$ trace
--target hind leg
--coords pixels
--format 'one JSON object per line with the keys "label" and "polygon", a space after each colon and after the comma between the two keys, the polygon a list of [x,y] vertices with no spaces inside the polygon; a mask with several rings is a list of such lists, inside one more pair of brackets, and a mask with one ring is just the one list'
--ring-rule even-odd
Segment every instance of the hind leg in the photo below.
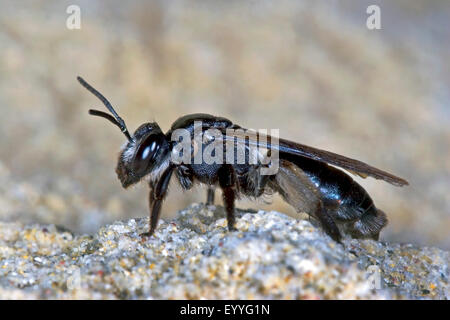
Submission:
{"label": "hind leg", "polygon": [[333,207],[328,206],[322,202],[318,202],[314,216],[318,219],[326,233],[335,241],[341,243],[341,235],[336,223],[333,217],[332,213]]}
{"label": "hind leg", "polygon": [[270,180],[270,187],[274,190],[280,193],[284,200],[294,207],[297,212],[305,212],[318,220],[327,234],[336,241],[340,243],[341,235],[335,221],[336,202],[327,201],[327,199],[323,199],[322,195],[317,188],[311,181],[309,177],[298,167],[287,161],[281,161],[279,171],[273,180]]}
{"label": "hind leg", "polygon": [[223,196],[223,200],[227,216],[228,227],[229,231],[237,230],[235,227],[235,201],[237,193],[236,186],[236,177],[234,169],[231,165],[225,165],[218,171],[219,184],[222,190]]}

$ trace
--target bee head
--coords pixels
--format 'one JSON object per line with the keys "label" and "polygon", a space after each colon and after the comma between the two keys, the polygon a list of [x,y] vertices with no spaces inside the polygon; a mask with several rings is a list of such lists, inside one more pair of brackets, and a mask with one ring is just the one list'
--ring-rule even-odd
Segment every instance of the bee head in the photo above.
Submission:
{"label": "bee head", "polygon": [[116,170],[117,175],[123,186],[125,188],[140,181],[145,176],[150,173],[155,166],[162,162],[168,151],[169,143],[157,123],[144,123],[135,132],[131,140],[124,144],[120,153]]}
{"label": "bee head", "polygon": [[169,143],[157,123],[146,123],[140,126],[131,137],[123,119],[118,115],[108,100],[99,92],[90,85],[81,77],[77,77],[79,83],[103,102],[103,103],[112,114],[109,114],[102,111],[90,109],[89,114],[105,118],[120,128],[123,134],[127,137],[128,141],[123,147],[119,157],[118,164],[116,168],[116,173],[124,188],[136,183],[151,171],[155,166],[167,153]]}

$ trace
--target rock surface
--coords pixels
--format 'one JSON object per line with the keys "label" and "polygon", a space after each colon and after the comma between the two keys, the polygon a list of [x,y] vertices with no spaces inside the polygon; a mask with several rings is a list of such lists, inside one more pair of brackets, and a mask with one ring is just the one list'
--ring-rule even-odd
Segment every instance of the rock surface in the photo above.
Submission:
{"label": "rock surface", "polygon": [[276,212],[239,210],[236,232],[227,232],[223,208],[194,204],[179,213],[175,220],[161,221],[154,238],[142,239],[139,234],[148,230],[148,218],[115,222],[103,227],[92,236],[75,234],[52,225],[29,225],[7,222],[0,223],[0,299],[180,299],[402,299],[406,298],[449,299],[449,253],[435,248],[420,248],[409,245],[391,244],[369,240],[344,240],[343,245],[336,243],[308,220],[297,220]]}

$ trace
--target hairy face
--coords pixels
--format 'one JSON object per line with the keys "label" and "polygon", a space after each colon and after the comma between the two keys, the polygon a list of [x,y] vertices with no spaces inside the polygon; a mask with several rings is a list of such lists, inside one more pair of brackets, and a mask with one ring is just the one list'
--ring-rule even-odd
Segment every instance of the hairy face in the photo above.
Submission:
{"label": "hairy face", "polygon": [[156,123],[145,123],[138,128],[133,135],[132,139],[123,146],[120,154],[116,171],[117,175],[123,186],[125,188],[140,181],[145,176],[151,172],[153,168],[157,167],[163,160],[167,153],[168,148],[168,143],[164,134]]}

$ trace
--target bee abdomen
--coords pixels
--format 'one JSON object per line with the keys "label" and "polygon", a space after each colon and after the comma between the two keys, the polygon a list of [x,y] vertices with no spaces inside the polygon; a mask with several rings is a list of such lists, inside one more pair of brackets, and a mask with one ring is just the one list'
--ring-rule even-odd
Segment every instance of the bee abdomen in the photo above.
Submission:
{"label": "bee abdomen", "polygon": [[386,226],[388,221],[385,213],[375,207],[373,201],[365,190],[360,185],[353,181],[352,186],[343,198],[342,204],[338,209],[336,213],[336,220],[344,225],[345,232],[349,234],[354,238],[370,238],[378,241],[380,231]]}
{"label": "bee abdomen", "polygon": [[352,224],[348,231],[354,238],[370,238],[378,241],[380,231],[387,225],[388,221],[385,213],[378,209],[374,208],[374,210],[363,214],[361,218]]}
{"label": "bee abdomen", "polygon": [[350,188],[341,196],[340,205],[337,211],[336,216],[337,221],[356,221],[354,220],[359,219],[364,215],[370,213],[374,208],[374,204],[372,200],[365,190],[358,184],[352,180],[350,184]]}

